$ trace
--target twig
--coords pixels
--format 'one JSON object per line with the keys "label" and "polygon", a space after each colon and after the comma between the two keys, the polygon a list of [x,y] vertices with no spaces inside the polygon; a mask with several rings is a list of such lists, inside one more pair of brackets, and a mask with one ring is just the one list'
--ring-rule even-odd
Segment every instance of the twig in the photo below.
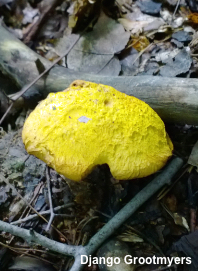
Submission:
{"label": "twig", "polygon": [[172,17],[172,22],[178,9],[179,5],[181,1],[182,0],[177,0],[177,4],[173,14]]}
{"label": "twig", "polygon": [[114,57],[115,56],[111,57],[109,61],[107,61],[107,63],[97,72],[95,73],[98,74],[103,71],[112,60]]}
{"label": "twig", "polygon": [[[30,206],[26,206],[26,207],[19,219],[19,220],[23,218],[24,215],[29,207]],[[31,200],[29,204],[33,204],[32,203],[37,195],[38,194],[34,195],[34,196]],[[37,187],[39,187],[38,191],[38,193],[43,183],[41,182],[40,182]],[[13,242],[14,237],[15,236],[12,236],[8,243],[11,244],[12,240]],[[43,177],[40,178],[40,179],[41,180]],[[20,226],[21,228],[21,225]]]}
{"label": "twig", "polygon": [[81,255],[90,255],[94,253],[99,246],[119,228],[133,213],[165,184],[169,184],[172,178],[175,174],[181,167],[183,163],[182,159],[178,158],[174,158],[166,167],[161,174],[160,174],[137,194],[131,201],[127,204],[103,227],[90,239],[89,243],[85,246],[74,246],[63,244],[47,238],[31,230],[22,229],[16,226],[14,226],[0,220],[0,230],[5,231],[22,238],[29,242],[34,242],[47,248],[51,250],[59,253],[65,255],[70,255],[75,257],[74,263],[70,271],[78,271],[82,270],[84,266],[81,263]]}
{"label": "twig", "polygon": [[0,179],[4,182],[17,194],[19,198],[23,200],[27,206],[29,206],[32,210],[33,211],[46,222],[48,222],[45,218],[40,215],[30,204],[30,203],[26,201],[16,189],[12,184],[10,184],[8,180],[0,173]]}
{"label": "twig", "polygon": [[[86,219],[81,227],[80,232],[78,238],[75,243],[77,246],[79,244],[80,240],[82,237],[82,232],[86,225],[91,221],[95,219],[98,219],[98,216],[95,216],[91,217],[87,219]],[[82,224],[80,222],[76,230],[76,234],[77,232],[78,227]],[[76,236],[74,236],[74,239],[76,239]],[[82,241],[82,245],[85,245],[83,243]]]}
{"label": "twig", "polygon": [[[12,184],[10,184],[8,180],[0,173],[0,180],[4,181],[19,197],[23,200],[26,204],[27,205],[41,218],[47,223],[48,223],[48,220],[46,219],[41,215],[24,199]],[[58,229],[53,226],[53,227],[58,233],[59,234],[65,239],[67,238],[58,230]]]}
{"label": "twig", "polygon": [[190,208],[190,231],[191,233],[195,231],[196,224],[197,218],[197,210],[194,208]]}
{"label": "twig", "polygon": [[51,225],[53,221],[54,217],[54,213],[52,199],[51,190],[50,181],[50,177],[49,168],[47,165],[46,170],[47,183],[48,191],[48,195],[50,210],[50,219],[46,228],[46,232],[48,232]]}
{"label": "twig", "polygon": [[[30,202],[31,206],[33,202],[34,202],[38,195],[41,189],[44,184],[42,180],[43,180],[44,176],[41,176],[39,182],[39,183],[36,187],[34,191],[34,195]],[[19,219],[19,220],[23,218],[27,210],[28,210],[29,206],[27,206],[23,212],[20,218]],[[30,208],[26,215],[26,217],[29,216],[29,215],[31,211]]]}
{"label": "twig", "polygon": [[[14,225],[15,225],[26,222],[38,217],[38,215],[36,214],[32,214],[34,215],[29,215],[29,216],[22,219],[20,219],[9,224]],[[65,208],[68,208],[74,206],[74,203],[70,203],[60,206],[54,208],[54,210],[55,212]],[[46,215],[50,214],[50,210],[45,210],[47,211],[41,211],[39,214],[43,216],[44,215]],[[56,214],[55,215],[56,217]]]}
{"label": "twig", "polygon": [[167,39],[166,37],[165,39],[161,41],[157,41],[150,43],[147,47],[140,51],[138,55],[132,63],[130,64],[131,66],[134,65],[137,60],[141,57],[144,52],[148,50],[154,45],[156,45]]}
{"label": "twig", "polygon": [[27,246],[27,245],[24,247],[19,246],[19,247],[10,246],[1,242],[0,241],[0,245],[1,245],[7,248],[16,252],[23,253],[27,251],[31,253],[36,253],[34,252],[42,253],[43,255],[45,254],[53,257],[55,256],[61,258],[61,255],[57,255],[57,253],[52,253],[52,252],[40,249],[36,249],[33,247],[34,248],[28,247]]}
{"label": "twig", "polygon": [[2,117],[0,121],[0,126],[4,120],[11,109],[13,107],[14,103],[12,102],[9,107],[8,107],[6,111]]}
{"label": "twig", "polygon": [[8,232],[12,234],[22,238],[30,244],[31,243],[35,243],[43,246],[48,249],[53,251],[64,255],[68,255],[75,256],[76,250],[77,248],[74,246],[64,244],[50,239],[32,230],[27,230],[23,228],[18,227],[2,221],[0,221],[0,230],[3,231]]}
{"label": "twig", "polygon": [[146,50],[151,49],[149,48],[153,46],[152,45],[156,44],[154,43],[150,43],[148,46],[141,51],[140,51],[138,55],[130,65],[131,65],[131,66],[135,64],[135,63],[141,56]]}

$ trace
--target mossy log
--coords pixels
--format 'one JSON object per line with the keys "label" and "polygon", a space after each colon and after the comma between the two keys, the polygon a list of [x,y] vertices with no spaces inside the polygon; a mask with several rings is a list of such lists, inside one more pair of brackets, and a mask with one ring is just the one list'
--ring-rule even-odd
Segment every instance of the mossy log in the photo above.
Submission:
{"label": "mossy log", "polygon": [[[70,84],[72,82],[77,79],[85,80],[112,86],[118,90],[129,95],[132,95],[148,103],[160,116],[165,122],[171,122],[183,124],[185,123],[189,124],[198,125],[198,79],[176,78],[169,78],[153,76],[137,76],[133,77],[119,76],[105,76],[90,74],[86,74],[70,70],[64,67],[56,65],[54,68],[52,68],[47,76],[40,80],[23,95],[28,106],[34,106],[40,100],[46,97],[48,93],[61,91],[67,88]],[[35,62],[39,58],[46,68],[52,63],[40,56],[7,31],[3,26],[0,26],[0,70],[5,74],[19,87],[21,87],[28,83],[29,83],[39,75]]]}

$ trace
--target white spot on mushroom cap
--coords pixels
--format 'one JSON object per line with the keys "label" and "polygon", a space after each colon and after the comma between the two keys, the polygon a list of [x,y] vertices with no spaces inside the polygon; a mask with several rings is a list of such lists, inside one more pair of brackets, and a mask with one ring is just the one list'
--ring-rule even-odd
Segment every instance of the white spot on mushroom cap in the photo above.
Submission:
{"label": "white spot on mushroom cap", "polygon": [[78,118],[78,122],[79,121],[83,123],[87,123],[89,120],[93,120],[92,119],[85,116],[80,116],[82,117]]}

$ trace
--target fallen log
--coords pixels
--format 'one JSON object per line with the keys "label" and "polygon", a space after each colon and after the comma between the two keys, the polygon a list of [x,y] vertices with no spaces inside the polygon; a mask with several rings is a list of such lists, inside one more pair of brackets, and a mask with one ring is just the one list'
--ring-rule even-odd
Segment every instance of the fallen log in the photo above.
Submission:
{"label": "fallen log", "polygon": [[[129,95],[132,95],[148,103],[161,117],[164,121],[177,123],[198,125],[198,79],[174,78],[169,78],[153,76],[137,76],[133,77],[119,76],[102,76],[91,74],[86,74],[70,70],[64,67],[56,65],[54,68],[52,68],[46,78],[40,80],[23,95],[25,101],[28,106],[34,106],[40,100],[46,97],[48,93],[61,91],[69,86],[71,82],[77,79],[85,80],[110,85],[120,91]],[[40,56],[25,45],[10,33],[2,26],[0,26],[0,70],[15,82],[16,86],[21,87],[28,83],[29,83],[39,75],[35,62],[38,58],[46,68],[52,63]]]}

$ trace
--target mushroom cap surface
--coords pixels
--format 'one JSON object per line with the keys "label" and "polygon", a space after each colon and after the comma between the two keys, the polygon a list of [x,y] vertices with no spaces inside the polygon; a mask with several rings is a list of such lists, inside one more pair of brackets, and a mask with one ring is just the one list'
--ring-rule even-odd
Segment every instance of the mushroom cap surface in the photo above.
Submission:
{"label": "mushroom cap surface", "polygon": [[62,92],[54,93],[50,93],[46,99],[41,102],[29,116],[25,122],[22,134],[22,138],[28,153],[36,156],[59,173],[72,180],[78,181],[86,177],[96,165],[108,164],[113,177],[120,180],[124,180],[145,177],[161,169],[166,163],[168,159],[172,154],[173,146],[171,141],[165,130],[164,123],[154,110],[144,102],[134,97],[127,95],[116,90],[112,87],[85,81],[77,80],[72,83],[69,88]]}

